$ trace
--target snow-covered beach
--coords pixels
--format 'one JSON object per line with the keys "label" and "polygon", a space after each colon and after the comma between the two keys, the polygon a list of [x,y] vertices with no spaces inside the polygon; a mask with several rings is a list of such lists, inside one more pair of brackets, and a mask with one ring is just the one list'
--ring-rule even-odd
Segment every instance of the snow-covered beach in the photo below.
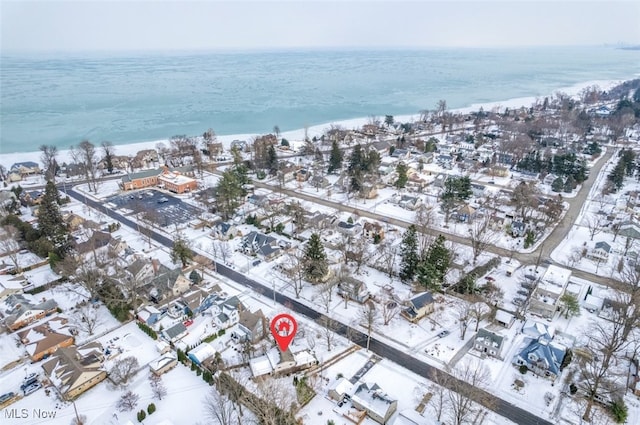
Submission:
{"label": "snow-covered beach", "polygon": [[[534,96],[529,96],[491,102],[473,104],[463,108],[452,109],[451,112],[466,113],[477,111],[481,108],[485,110],[526,107],[530,106],[541,98]],[[308,127],[306,131],[309,138],[319,137],[332,125],[337,125],[347,129],[359,128],[370,120],[369,116],[352,119],[326,123]],[[562,87],[549,94],[550,97],[555,93],[564,93],[570,96],[578,96],[586,87],[597,86],[606,91],[624,80],[591,80],[566,87]],[[10,153],[0,152],[0,164],[8,168],[14,163],[28,161],[40,162],[40,151],[22,152]],[[158,143],[168,144],[170,135],[167,139],[155,140],[144,142],[119,145],[115,146],[116,155],[135,155],[139,150],[155,148]],[[248,140],[259,134],[245,133],[243,134],[217,135],[218,141],[228,148],[233,140]],[[282,132],[282,137],[291,140],[303,140],[305,132],[305,128]],[[397,122],[410,122],[419,119],[419,114],[417,110],[414,115],[403,115],[394,117]],[[59,150],[59,162],[71,162],[70,150]],[[91,140],[95,143],[102,142],[97,140]]]}

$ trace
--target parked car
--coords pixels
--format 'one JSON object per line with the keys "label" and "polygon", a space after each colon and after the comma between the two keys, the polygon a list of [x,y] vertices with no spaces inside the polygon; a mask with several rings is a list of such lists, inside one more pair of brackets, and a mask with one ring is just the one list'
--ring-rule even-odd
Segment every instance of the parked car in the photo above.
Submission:
{"label": "parked car", "polygon": [[193,320],[191,319],[189,319],[185,321],[184,320],[183,324],[188,327],[189,325],[190,327],[193,323]]}
{"label": "parked car", "polygon": [[30,374],[23,382],[20,388],[24,391],[25,389],[26,388],[38,382],[38,378],[36,374],[34,373],[32,374]]}
{"label": "parked car", "polygon": [[522,306],[523,305],[525,300],[521,298],[514,298],[512,301],[514,305],[518,306]]}
{"label": "parked car", "polygon": [[1,396],[0,397],[0,404],[8,401],[14,397],[15,397],[15,393],[11,392],[7,393],[6,393]]}
{"label": "parked car", "polygon": [[23,382],[32,381],[35,377],[37,380],[37,373],[29,373],[23,380]]}
{"label": "parked car", "polygon": [[517,290],[517,294],[527,296],[529,295],[529,291],[528,291],[524,289],[519,289],[521,290]]}
{"label": "parked car", "polygon": [[160,203],[164,203],[169,201],[169,199],[168,198],[163,196],[164,197],[160,197],[157,202]]}
{"label": "parked car", "polygon": [[30,385],[23,390],[25,396],[29,395],[34,392],[41,388],[42,386],[41,384],[36,382],[36,383]]}
{"label": "parked car", "polygon": [[436,335],[440,338],[442,338],[450,334],[450,332],[448,330],[444,330],[440,332]]}

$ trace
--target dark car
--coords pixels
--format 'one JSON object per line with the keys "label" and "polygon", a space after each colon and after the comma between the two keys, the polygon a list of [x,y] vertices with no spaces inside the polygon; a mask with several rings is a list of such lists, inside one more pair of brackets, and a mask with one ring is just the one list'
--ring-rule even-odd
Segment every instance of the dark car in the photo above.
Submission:
{"label": "dark car", "polygon": [[11,392],[4,394],[1,396],[0,397],[0,403],[3,403],[15,397],[15,393]]}
{"label": "dark car", "polygon": [[436,335],[440,338],[442,338],[450,334],[450,332],[448,330],[444,330],[440,332]]}

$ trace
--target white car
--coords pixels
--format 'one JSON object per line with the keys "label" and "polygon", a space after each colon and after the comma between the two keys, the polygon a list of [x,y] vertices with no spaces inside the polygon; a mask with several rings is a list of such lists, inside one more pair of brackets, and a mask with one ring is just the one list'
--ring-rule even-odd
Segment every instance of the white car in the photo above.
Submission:
{"label": "white car", "polygon": [[157,202],[160,203],[164,203],[169,201],[169,199],[165,197],[160,197],[162,198],[159,198]]}
{"label": "white car", "polygon": [[23,390],[25,396],[29,395],[34,392],[41,388],[43,386],[39,383],[37,382],[35,383],[30,385]]}

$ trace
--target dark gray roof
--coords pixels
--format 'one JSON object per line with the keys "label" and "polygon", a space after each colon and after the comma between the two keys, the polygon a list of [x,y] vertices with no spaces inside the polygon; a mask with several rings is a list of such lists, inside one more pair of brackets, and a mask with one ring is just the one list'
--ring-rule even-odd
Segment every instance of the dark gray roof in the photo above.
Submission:
{"label": "dark gray roof", "polygon": [[432,304],[434,301],[432,294],[429,292],[424,292],[420,294],[419,294],[410,300],[410,302],[415,309],[420,309],[427,305]]}
{"label": "dark gray roof", "polygon": [[166,336],[170,339],[172,339],[181,334],[187,330],[186,326],[181,322],[180,322],[175,325],[165,330],[165,332]]}

